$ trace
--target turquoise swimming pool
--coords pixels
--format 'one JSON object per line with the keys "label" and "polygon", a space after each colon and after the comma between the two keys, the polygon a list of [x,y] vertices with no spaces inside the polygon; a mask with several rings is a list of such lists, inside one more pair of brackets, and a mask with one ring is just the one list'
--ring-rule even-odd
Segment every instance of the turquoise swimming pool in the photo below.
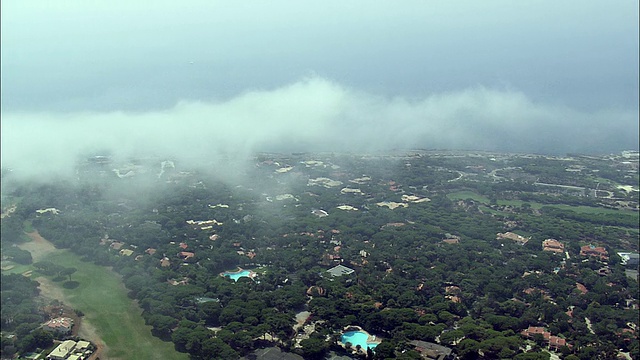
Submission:
{"label": "turquoise swimming pool", "polygon": [[239,272],[227,272],[223,273],[223,275],[229,277],[235,281],[237,282],[239,278],[244,277],[249,277],[249,276],[251,272],[250,270],[243,270]]}
{"label": "turquoise swimming pool", "polygon": [[377,343],[367,343],[368,338],[368,334],[361,331],[350,331],[344,333],[341,337],[341,341],[344,345],[348,342],[352,344],[352,347],[356,348],[356,345],[360,345],[363,350],[368,348],[373,349],[377,346]]}

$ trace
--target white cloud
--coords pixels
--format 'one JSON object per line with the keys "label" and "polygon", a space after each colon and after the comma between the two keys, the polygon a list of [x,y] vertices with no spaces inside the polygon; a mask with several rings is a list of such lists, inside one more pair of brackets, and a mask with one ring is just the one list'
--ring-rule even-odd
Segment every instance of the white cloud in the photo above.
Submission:
{"label": "white cloud", "polygon": [[165,111],[134,112],[30,113],[24,112],[2,114],[2,165],[35,174],[56,172],[68,173],[77,157],[84,152],[108,149],[118,156],[155,154],[180,159],[206,158],[222,154],[241,159],[256,151],[273,150],[291,151],[318,150],[351,151],[370,151],[394,148],[455,148],[547,152],[593,151],[631,147],[638,142],[637,113],[609,110],[593,113],[585,113],[569,108],[531,102],[524,93],[476,87],[458,92],[435,94],[419,99],[381,97],[352,89],[319,77],[311,77],[277,89],[249,91],[227,101],[211,102],[196,102],[184,101]]}

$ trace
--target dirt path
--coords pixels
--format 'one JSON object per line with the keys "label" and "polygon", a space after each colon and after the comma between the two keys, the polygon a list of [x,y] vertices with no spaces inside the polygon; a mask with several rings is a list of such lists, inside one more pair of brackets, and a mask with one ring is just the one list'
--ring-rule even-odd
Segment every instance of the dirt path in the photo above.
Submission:
{"label": "dirt path", "polygon": [[[52,243],[45,239],[36,231],[27,234],[32,241],[19,245],[21,249],[29,251],[32,255],[33,261],[37,262],[43,259],[48,255],[56,251],[58,251]],[[105,354],[107,351],[107,347],[97,333],[96,328],[82,317],[78,330],[78,336],[84,339],[88,340],[96,345],[97,349],[88,360],[93,360],[98,358],[105,360],[109,359]],[[41,295],[46,298],[57,300],[65,304],[69,304],[68,300],[61,289],[50,280],[41,276],[33,280],[38,281]]]}
{"label": "dirt path", "polygon": [[27,234],[31,240],[30,242],[24,243],[19,246],[21,249],[29,251],[31,254],[34,262],[37,262],[41,260],[49,254],[57,250],[52,243],[45,239],[36,231]]}

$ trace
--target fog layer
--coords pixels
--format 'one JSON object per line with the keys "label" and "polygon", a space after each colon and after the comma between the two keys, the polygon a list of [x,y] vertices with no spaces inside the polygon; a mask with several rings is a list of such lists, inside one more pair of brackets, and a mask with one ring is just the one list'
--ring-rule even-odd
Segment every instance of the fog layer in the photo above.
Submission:
{"label": "fog layer", "polygon": [[247,92],[229,100],[205,102],[183,101],[168,110],[141,112],[87,112],[53,113],[15,112],[3,114],[1,125],[2,166],[32,174],[69,173],[78,155],[108,153],[123,158],[130,156],[160,156],[180,160],[199,160],[224,156],[232,160],[243,159],[257,151],[350,151],[363,152],[418,148],[470,149],[549,153],[584,152],[589,153],[615,151],[638,147],[638,113],[611,109],[586,113],[572,108],[535,102],[521,92],[481,87],[474,87],[458,92],[432,94],[423,98],[383,97],[356,90],[320,77],[310,77],[279,88]]}

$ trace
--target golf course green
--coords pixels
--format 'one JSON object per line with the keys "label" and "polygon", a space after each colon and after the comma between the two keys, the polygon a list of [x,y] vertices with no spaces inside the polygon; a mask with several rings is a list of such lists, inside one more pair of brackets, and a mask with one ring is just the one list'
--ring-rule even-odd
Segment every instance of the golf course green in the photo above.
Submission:
{"label": "golf course green", "polygon": [[[37,247],[46,249],[44,253],[40,252],[37,257],[65,267],[72,267],[78,270],[71,275],[72,281],[77,282],[78,286],[72,289],[65,288],[62,282],[55,282],[46,277],[37,277],[41,284],[42,293],[59,297],[67,305],[84,313],[84,322],[88,322],[87,327],[91,328],[103,343],[104,347],[100,359],[150,359],[185,360],[189,358],[187,354],[177,352],[174,348],[173,343],[161,340],[151,335],[151,326],[145,325],[144,320],[141,315],[142,311],[135,301],[130,299],[119,275],[110,269],[80,260],[71,251],[55,249],[47,242],[38,235],[39,241],[32,240],[43,245]],[[26,247],[34,250],[34,242]],[[38,275],[34,270],[34,277]]]}

